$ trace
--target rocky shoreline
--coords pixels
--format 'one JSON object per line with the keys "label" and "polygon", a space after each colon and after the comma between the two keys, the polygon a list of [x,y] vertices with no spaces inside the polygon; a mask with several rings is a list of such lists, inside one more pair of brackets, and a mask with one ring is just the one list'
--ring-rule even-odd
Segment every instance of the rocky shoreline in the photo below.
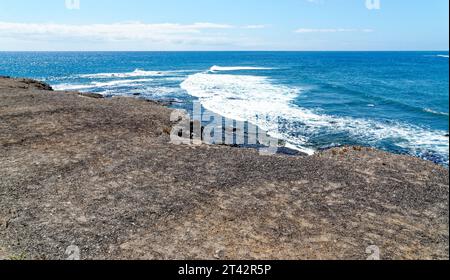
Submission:
{"label": "rocky shoreline", "polygon": [[337,148],[321,152],[313,156],[261,155],[254,149],[204,145],[188,146],[169,144],[170,118],[171,110],[156,102],[127,98],[104,99],[97,95],[54,91],[46,84],[31,80],[0,77],[0,259],[63,259],[79,257],[85,259],[368,259],[378,250],[380,259],[449,259],[449,170],[432,163],[411,157],[391,154],[373,149],[356,147]]}

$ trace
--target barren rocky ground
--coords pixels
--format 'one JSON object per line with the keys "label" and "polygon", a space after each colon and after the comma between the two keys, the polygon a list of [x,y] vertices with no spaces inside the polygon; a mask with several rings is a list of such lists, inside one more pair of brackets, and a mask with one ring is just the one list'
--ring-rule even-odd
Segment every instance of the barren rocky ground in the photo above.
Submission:
{"label": "barren rocky ground", "polygon": [[221,146],[180,146],[169,144],[170,110],[156,103],[130,98],[103,99],[66,92],[54,92],[46,85],[31,80],[0,78],[0,259],[66,259],[73,253],[66,250],[72,245],[79,247],[81,259],[364,259],[370,257],[366,250],[369,246],[378,246],[381,259],[449,259],[449,177],[447,169],[423,160],[360,147],[336,148],[307,157],[282,155],[262,156],[256,150]]}

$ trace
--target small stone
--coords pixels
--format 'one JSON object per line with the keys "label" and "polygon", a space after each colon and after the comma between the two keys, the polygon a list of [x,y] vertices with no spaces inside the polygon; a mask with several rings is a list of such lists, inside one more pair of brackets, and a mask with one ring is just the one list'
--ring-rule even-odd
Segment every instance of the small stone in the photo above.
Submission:
{"label": "small stone", "polygon": [[225,251],[223,250],[217,250],[214,255],[214,258],[217,259],[223,259],[225,256]]}

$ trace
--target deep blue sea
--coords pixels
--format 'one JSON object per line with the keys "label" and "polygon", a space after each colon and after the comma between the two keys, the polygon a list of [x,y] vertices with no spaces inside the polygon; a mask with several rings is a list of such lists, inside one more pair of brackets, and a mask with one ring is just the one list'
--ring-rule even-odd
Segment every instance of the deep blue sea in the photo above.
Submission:
{"label": "deep blue sea", "polygon": [[448,166],[449,154],[449,52],[66,52],[48,52],[38,53],[0,52],[0,75],[36,78],[47,82],[59,90],[75,90],[100,93],[106,96],[126,95],[152,99],[177,101],[174,106],[189,109],[193,101],[198,100],[206,109],[232,119],[252,121],[259,113],[269,117],[262,126],[291,145],[308,152],[347,144],[370,146],[397,153],[413,155]]}

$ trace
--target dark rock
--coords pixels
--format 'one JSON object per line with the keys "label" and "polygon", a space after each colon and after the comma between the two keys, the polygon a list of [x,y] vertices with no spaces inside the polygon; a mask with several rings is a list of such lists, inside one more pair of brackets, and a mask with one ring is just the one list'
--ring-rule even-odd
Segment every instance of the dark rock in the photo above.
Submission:
{"label": "dark rock", "polygon": [[19,79],[19,81],[27,85],[27,88],[33,88],[38,90],[42,90],[53,91],[52,87],[49,85],[43,82],[38,81],[30,79]]}
{"label": "dark rock", "polygon": [[299,151],[295,150],[285,147],[279,147],[277,152],[280,154],[291,155],[291,156],[306,155],[304,154]]}
{"label": "dark rock", "polygon": [[97,99],[103,99],[104,97],[103,95],[95,93],[79,93],[79,95],[86,97]]}

